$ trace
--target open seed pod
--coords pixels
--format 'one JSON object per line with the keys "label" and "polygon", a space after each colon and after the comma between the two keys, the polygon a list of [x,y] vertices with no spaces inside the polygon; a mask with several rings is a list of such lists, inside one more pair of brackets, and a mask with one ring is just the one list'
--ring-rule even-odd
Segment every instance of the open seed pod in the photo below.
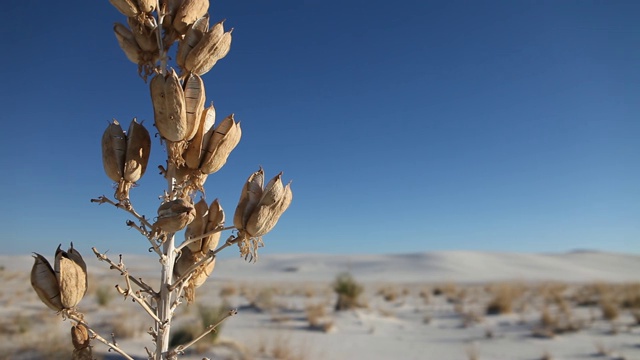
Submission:
{"label": "open seed pod", "polygon": [[177,75],[174,70],[170,70],[165,77],[160,74],[156,75],[150,82],[151,99],[153,104],[155,121],[156,126],[161,136],[169,141],[178,142],[186,139],[187,135],[191,133],[192,129],[187,122],[184,92]]}
{"label": "open seed pod", "polygon": [[241,137],[241,130],[240,123],[236,123],[232,114],[226,118],[216,127],[214,132],[205,147],[205,152],[202,156],[200,167],[200,171],[204,174],[209,174],[217,172],[226,162],[229,155],[239,142]]}
{"label": "open seed pod", "polygon": [[168,233],[176,232],[184,228],[195,219],[196,213],[195,207],[187,200],[180,198],[163,204],[159,207],[157,221],[153,224],[154,232],[158,232],[160,231]]}
{"label": "open seed pod", "polygon": [[[225,215],[224,211],[221,206],[218,199],[215,199],[209,208],[208,217],[208,221],[206,226],[205,233],[215,230],[220,230],[224,227],[225,219]],[[207,237],[202,240],[202,245],[200,251],[202,254],[206,254],[210,250],[214,250],[218,245],[221,236],[221,232],[217,232]]]}
{"label": "open seed pod", "polygon": [[204,16],[197,20],[188,28],[186,33],[183,39],[179,42],[177,51],[176,56],[176,63],[183,69],[185,68],[185,64],[186,58],[189,53],[198,43],[202,38],[204,34],[208,31],[209,27],[209,14],[205,14]]}
{"label": "open seed pod", "polygon": [[138,2],[135,0],[109,0],[110,3],[119,11],[124,15],[128,17],[133,17],[139,14],[140,11],[138,7]]}
{"label": "open seed pod", "polygon": [[185,34],[188,27],[198,19],[202,17],[206,14],[209,7],[209,0],[183,0],[174,17],[172,23],[174,29],[181,34]]}
{"label": "open seed pod", "polygon": [[118,121],[114,119],[109,125],[103,134],[101,144],[102,142],[102,157],[104,170],[109,178],[118,183],[123,176],[123,171],[126,152],[126,137]]}
{"label": "open seed pod", "polygon": [[49,262],[41,254],[34,253],[34,257],[35,261],[31,271],[31,284],[41,301],[50,308],[55,311],[59,311],[63,309],[63,307],[60,296],[60,291],[55,273]]}
{"label": "open seed pod", "polygon": [[87,288],[87,277],[86,266],[79,253],[71,247],[69,251],[72,255],[65,251],[61,250],[60,245],[56,251],[54,267],[60,290],[60,294],[61,302],[64,308],[69,309],[74,308],[85,295]]}
{"label": "open seed pod", "polygon": [[243,231],[250,216],[259,203],[263,193],[264,173],[263,169],[261,167],[259,170],[250,175],[243,187],[237,207],[234,214],[234,225],[239,231]]}
{"label": "open seed pod", "polygon": [[[187,299],[188,303],[192,303],[195,299],[195,289],[203,284],[212,273],[215,266],[215,258],[214,258],[209,262],[196,268],[185,289],[184,296]],[[183,248],[180,256],[176,261],[174,268],[174,275],[178,278],[186,274],[190,267],[203,258],[193,254],[189,248]]]}
{"label": "open seed pod", "polygon": [[[156,38],[155,29],[157,25],[153,16],[147,15],[143,15],[142,22],[140,17],[131,17],[127,19],[128,24],[131,30],[130,30],[137,44],[142,51],[153,53],[158,50],[158,43]],[[148,17],[150,21],[144,21]],[[149,26],[144,24],[152,24]]]}
{"label": "open seed pod", "polygon": [[117,39],[119,45],[127,57],[130,61],[136,64],[140,64],[142,61],[142,50],[138,44],[131,30],[130,30],[124,25],[120,23],[116,23],[114,26],[114,32]]}
{"label": "open seed pod", "polygon": [[157,2],[157,0],[137,0],[138,6],[141,11],[145,13],[150,13],[155,10]]}
{"label": "open seed pod", "polygon": [[80,323],[71,327],[71,335],[72,343],[75,349],[82,349],[90,346],[89,332],[85,325]]}
{"label": "open seed pod", "polygon": [[150,154],[151,141],[149,132],[147,130],[143,125],[138,123],[135,118],[131,122],[126,135],[126,153],[123,176],[126,181],[133,183],[141,179],[146,170]]}
{"label": "open seed pod", "polygon": [[191,169],[197,170],[200,168],[201,160],[205,152],[206,145],[214,131],[213,127],[215,120],[215,108],[211,105],[203,111],[200,117],[196,134],[188,146],[184,154],[184,158],[187,166]]}
{"label": "open seed pod", "polygon": [[215,65],[217,61],[225,57],[229,51],[231,43],[231,31],[224,33],[223,22],[219,22],[203,35],[200,41],[188,53],[184,62],[184,68],[189,71],[201,75],[206,73]]}
{"label": "open seed pod", "polygon": [[[185,241],[203,235],[205,231],[207,225],[209,212],[209,207],[204,199],[202,199],[194,205],[196,213],[194,220],[189,224],[187,226],[185,230]],[[194,252],[199,251],[202,245],[202,240],[199,240],[186,246]]]}
{"label": "open seed pod", "polygon": [[283,187],[280,173],[273,179],[269,183],[265,189],[258,205],[253,211],[246,224],[245,231],[252,237],[261,237],[273,229],[280,217],[288,207],[292,200],[292,192],[289,184]]}

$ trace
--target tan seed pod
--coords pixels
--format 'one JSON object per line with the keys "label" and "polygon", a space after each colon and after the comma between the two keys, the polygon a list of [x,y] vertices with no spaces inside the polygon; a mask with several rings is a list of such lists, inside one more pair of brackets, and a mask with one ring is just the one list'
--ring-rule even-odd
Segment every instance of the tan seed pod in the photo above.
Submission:
{"label": "tan seed pod", "polygon": [[[224,227],[225,219],[225,214],[218,199],[215,199],[209,208],[208,217],[208,221],[206,227],[205,232],[209,232],[215,230],[219,230]],[[202,240],[202,245],[200,250],[204,255],[210,250],[214,250],[218,246],[221,235],[221,232],[218,232],[207,237]]]}
{"label": "tan seed pod", "polygon": [[176,62],[181,68],[185,69],[185,64],[186,58],[189,53],[200,41],[204,35],[208,31],[209,23],[209,15],[205,14],[203,17],[195,21],[194,24],[189,27],[183,39],[179,43],[176,55]]}
{"label": "tan seed pod", "polygon": [[160,73],[151,80],[150,87],[156,126],[161,136],[169,141],[178,142],[184,140],[191,129],[187,125],[185,106],[184,92],[175,71],[171,70],[164,78]]}
{"label": "tan seed pod", "polygon": [[143,51],[152,53],[157,51],[158,45],[155,32],[153,28],[149,28],[143,23],[141,23],[138,17],[131,17],[127,19],[127,21],[131,32],[139,48]]}
{"label": "tan seed pod", "polygon": [[187,78],[184,83],[185,108],[187,123],[187,134],[185,140],[192,140],[198,130],[199,125],[206,97],[204,84],[200,76],[191,73]]}
{"label": "tan seed pod", "polygon": [[264,173],[263,169],[262,168],[250,175],[241,192],[241,195],[236,208],[233,221],[236,228],[240,231],[244,230],[247,222],[251,214],[258,204],[262,196],[263,191]]}
{"label": "tan seed pod", "polygon": [[200,18],[206,14],[209,7],[209,0],[183,0],[182,4],[177,11],[173,20],[173,26],[176,31],[181,34],[185,34],[189,25],[193,24],[196,20]]}
{"label": "tan seed pod", "polygon": [[55,273],[49,262],[41,254],[34,253],[34,257],[35,261],[31,271],[31,284],[41,301],[50,308],[55,311],[59,311],[63,309],[63,307],[60,296],[60,291]]}
{"label": "tan seed pod", "polygon": [[155,10],[157,2],[157,0],[138,0],[138,6],[141,11],[145,13],[150,13]]}
{"label": "tan seed pod", "polygon": [[[195,204],[196,214],[194,220],[189,224],[187,226],[185,230],[185,242],[191,238],[197,237],[203,235],[207,226],[208,218],[209,207],[204,199],[202,199]],[[202,240],[200,240],[195,242],[186,246],[193,252],[201,251]]]}
{"label": "tan seed pod", "polygon": [[207,61],[206,57],[210,56],[217,43],[220,42],[224,34],[224,22],[220,21],[203,34],[201,38],[186,55],[184,62],[184,68],[191,72],[196,68],[200,67],[203,63]]}
{"label": "tan seed pod", "polygon": [[102,155],[103,165],[105,172],[110,179],[118,183],[123,176],[123,173],[127,144],[125,135],[118,121],[114,119],[109,125],[103,134],[101,143],[102,145]]}
{"label": "tan seed pod", "polygon": [[[69,258],[70,259],[77,264],[78,264],[84,273],[84,274],[88,274],[86,264],[81,255],[73,246],[73,242],[72,244],[71,242],[70,247],[67,251],[67,254]],[[81,295],[83,296],[85,295],[88,287],[88,276],[85,276],[85,290],[83,294]]]}
{"label": "tan seed pod", "polygon": [[181,230],[194,220],[196,214],[194,206],[188,201],[184,199],[175,199],[177,200],[170,201],[163,204],[159,207],[157,220],[153,227],[155,232],[162,231],[169,233],[172,233]]}
{"label": "tan seed pod", "polygon": [[215,122],[215,109],[212,104],[202,112],[199,122],[198,129],[195,136],[189,144],[185,153],[184,158],[188,167],[195,170],[200,169],[201,159],[205,150],[206,145],[213,132],[209,130],[212,129]]}
{"label": "tan seed pod", "polygon": [[90,344],[89,332],[85,325],[80,323],[71,327],[71,335],[72,343],[75,349],[80,350],[78,349],[83,349],[89,346]]}
{"label": "tan seed pod", "polygon": [[125,180],[133,183],[139,181],[144,174],[146,170],[150,154],[151,141],[149,132],[147,130],[143,125],[138,123],[135,118],[131,122],[126,136],[127,142],[123,176]]}
{"label": "tan seed pod", "polygon": [[132,32],[124,25],[120,23],[116,23],[114,26],[114,32],[120,47],[124,52],[128,59],[132,62],[136,64],[142,63],[142,51],[137,42]]}
{"label": "tan seed pod", "polygon": [[69,257],[67,253],[58,247],[55,258],[54,267],[60,290],[61,303],[65,309],[71,309],[75,307],[86,293],[87,282],[86,275],[87,277],[86,271],[82,269],[81,265],[77,263]]}
{"label": "tan seed pod", "polygon": [[139,14],[139,9],[135,0],[109,0],[110,3],[119,11],[124,15],[128,17],[132,17]]}
{"label": "tan seed pod", "polygon": [[[195,300],[195,289],[203,284],[213,271],[215,264],[215,257],[213,260],[204,265],[199,266],[194,272],[185,289],[185,297],[190,304]],[[177,278],[183,276],[191,267],[193,265],[198,262],[201,258],[192,253],[188,247],[182,249],[180,257],[176,261],[174,268],[174,274]]]}
{"label": "tan seed pod", "polygon": [[289,183],[284,189],[281,197],[276,202],[269,205],[261,204],[254,210],[246,224],[246,232],[252,237],[261,237],[273,229],[280,217],[288,207],[292,200],[292,194]]}
{"label": "tan seed pod", "polygon": [[206,151],[201,161],[200,171],[205,174],[210,174],[218,171],[226,162],[232,150],[236,147],[240,140],[241,136],[241,129],[240,124],[235,122],[232,115],[226,118],[216,127],[214,132],[206,147]]}
{"label": "tan seed pod", "polygon": [[276,202],[282,197],[284,192],[284,188],[281,177],[282,177],[282,172],[281,172],[270,180],[265,187],[262,197],[260,201],[260,205],[270,205]]}
{"label": "tan seed pod", "polygon": [[223,34],[222,38],[213,46],[207,56],[199,59],[202,60],[195,64],[191,71],[200,75],[202,75],[210,71],[213,66],[217,63],[217,61],[225,57],[229,53],[232,38],[231,31],[230,31]]}
{"label": "tan seed pod", "polygon": [[183,0],[160,0],[160,7],[164,9],[165,16],[163,22],[163,28],[167,30],[171,29],[173,20]]}

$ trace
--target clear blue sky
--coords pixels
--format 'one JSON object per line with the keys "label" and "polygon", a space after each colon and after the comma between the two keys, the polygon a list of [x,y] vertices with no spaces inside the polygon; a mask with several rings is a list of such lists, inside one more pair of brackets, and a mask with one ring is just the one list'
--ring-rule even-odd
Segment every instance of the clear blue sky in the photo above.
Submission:
{"label": "clear blue sky", "polygon": [[[247,176],[262,164],[269,178],[283,169],[285,181],[293,180],[294,201],[274,231],[266,236],[264,252],[380,253],[468,249],[472,250],[542,252],[581,248],[640,253],[640,1],[411,1],[229,0],[212,2],[212,21],[227,19],[225,26],[234,28],[231,52],[204,77],[208,101],[215,102],[219,118],[233,112],[242,123],[243,138],[222,170],[208,178],[207,199],[218,197],[230,218]],[[135,116],[151,125],[153,114],[147,87],[119,48],[112,31],[113,22],[126,20],[106,0],[57,2],[26,0],[3,4],[0,100],[2,104],[1,185],[4,194],[0,208],[2,253],[53,252],[58,243],[72,241],[85,253],[92,246],[115,253],[146,252],[147,241],[125,226],[126,214],[106,205],[91,204],[88,199],[114,191],[101,165],[100,137],[112,117],[126,124]],[[153,217],[165,183],[155,169],[165,158],[156,139],[149,170],[131,196],[139,211]]]}

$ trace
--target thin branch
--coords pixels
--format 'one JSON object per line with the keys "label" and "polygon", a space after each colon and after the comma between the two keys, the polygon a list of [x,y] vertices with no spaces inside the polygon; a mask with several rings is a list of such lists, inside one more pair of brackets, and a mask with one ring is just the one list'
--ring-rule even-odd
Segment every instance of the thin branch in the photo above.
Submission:
{"label": "thin branch", "polygon": [[191,341],[183,345],[179,345],[173,350],[169,353],[169,357],[175,356],[179,354],[182,355],[187,348],[188,348],[216,329],[220,324],[230,317],[236,315],[238,310],[232,309],[221,319],[215,324],[209,325],[205,331],[197,337]]}
{"label": "thin branch", "polygon": [[214,234],[227,230],[235,229],[235,226],[228,226],[230,227],[218,228],[220,229],[215,229],[204,234],[196,237],[190,238],[182,243],[181,245],[177,246],[175,252],[177,253],[181,251],[184,247],[199,240],[203,239]]}
{"label": "thin branch", "polygon": [[110,342],[100,335],[95,331],[82,319],[76,314],[65,311],[65,316],[70,319],[77,322],[76,323],[84,325],[88,330],[93,338],[94,338],[108,346],[108,347],[121,355],[125,358],[129,360],[135,360],[125,352],[125,351],[121,349],[114,343]]}
{"label": "thin branch", "polygon": [[110,268],[114,269],[119,271],[121,275],[126,276],[126,278],[134,283],[139,287],[145,292],[149,293],[152,297],[157,298],[158,294],[151,286],[143,282],[142,279],[139,280],[129,274],[127,270],[125,269],[123,264],[117,264],[115,263],[105,255],[101,253],[94,247],[91,247],[94,253],[100,261],[104,261],[110,264]]}
{"label": "thin branch", "polygon": [[99,204],[108,203],[116,207],[124,210],[128,212],[141,222],[144,225],[152,229],[152,226],[145,217],[137,213],[129,201],[126,202],[126,204],[121,203],[117,203],[111,200],[104,195],[95,199],[91,199],[91,203],[97,203]]}
{"label": "thin branch", "polygon": [[143,228],[139,226],[134,222],[130,220],[128,220],[126,224],[128,226],[136,229],[137,230],[144,236],[148,239],[152,247],[151,247],[149,251],[150,253],[152,248],[155,251],[158,256],[162,256],[162,253],[159,247],[156,243],[153,236],[150,232]]}
{"label": "thin branch", "polygon": [[157,316],[150,306],[141,296],[139,290],[135,293],[130,291],[130,289],[122,289],[118,284],[116,286],[117,291],[126,298],[127,296],[131,296],[134,300],[134,302],[138,303],[147,313],[147,314],[159,324],[162,324],[162,322]]}

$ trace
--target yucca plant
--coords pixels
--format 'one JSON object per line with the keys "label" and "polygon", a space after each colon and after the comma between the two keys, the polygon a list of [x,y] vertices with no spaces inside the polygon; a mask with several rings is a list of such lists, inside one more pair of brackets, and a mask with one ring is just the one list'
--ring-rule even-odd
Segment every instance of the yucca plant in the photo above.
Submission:
{"label": "yucca plant", "polygon": [[[217,253],[232,245],[239,245],[241,257],[255,261],[263,236],[273,228],[292,200],[290,184],[284,185],[281,172],[265,184],[265,176],[262,168],[251,174],[241,190],[240,199],[233,216],[233,226],[227,226],[225,213],[217,199],[209,202],[204,198],[204,186],[208,176],[220,170],[242,137],[240,125],[231,114],[215,126],[215,109],[211,106],[205,108],[206,96],[202,76],[229,52],[231,41],[231,31],[225,31],[222,20],[209,27],[209,0],[109,0],[112,5],[125,16],[127,25],[117,23],[114,27],[115,36],[126,57],[138,66],[138,76],[149,83],[155,126],[167,154],[166,166],[159,166],[168,186],[162,196],[155,219],[138,213],[129,197],[132,187],[146,172],[152,143],[149,131],[134,118],[125,132],[117,120],[113,120],[104,132],[101,139],[103,167],[108,177],[117,184],[114,197],[101,196],[90,201],[100,204],[110,204],[133,216],[126,225],[137,230],[149,243],[160,260],[160,284],[158,289],[129,273],[122,258],[115,262],[94,247],[93,251],[97,257],[122,275],[124,284],[114,287],[123,296],[132,298],[155,323],[149,332],[153,346],[146,348],[149,360],[175,359],[196,342],[215,330],[216,326],[236,311],[231,309],[222,319],[207,324],[202,332],[186,343],[169,348],[172,318],[177,307],[185,301],[194,302],[196,288],[202,285],[213,272]],[[53,268],[43,255],[36,254],[31,279],[35,291],[45,304],[73,323],[72,330],[73,359],[92,359],[90,340],[96,339],[127,359],[133,359],[126,351],[93,330],[77,306],[87,290],[87,269],[81,255],[72,246],[66,251],[57,249]],[[175,70],[169,66],[167,54],[173,45],[177,45]],[[221,232],[230,230],[232,234],[220,245]],[[176,234],[184,229],[184,241],[177,243]],[[203,195],[196,203],[197,194]]]}

